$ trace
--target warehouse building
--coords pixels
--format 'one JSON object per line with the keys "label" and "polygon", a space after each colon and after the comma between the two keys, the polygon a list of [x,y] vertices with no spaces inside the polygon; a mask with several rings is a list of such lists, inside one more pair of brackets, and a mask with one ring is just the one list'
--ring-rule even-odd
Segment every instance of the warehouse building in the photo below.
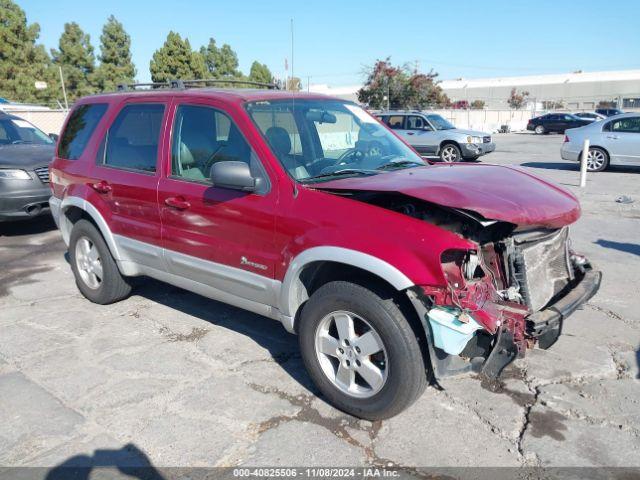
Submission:
{"label": "warehouse building", "polygon": [[[443,80],[440,85],[453,103],[466,101],[470,104],[477,100],[484,102],[484,108],[498,110],[510,109],[508,102],[513,87],[519,92],[529,92],[527,109],[537,111],[563,109],[568,110],[593,110],[603,101],[614,107],[629,110],[640,110],[640,70],[626,70],[603,72],[580,72],[556,74],[511,77]],[[325,84],[312,84],[309,89],[313,92],[324,93],[348,100],[357,101],[356,93],[360,86],[332,87]]]}
{"label": "warehouse building", "polygon": [[625,70],[623,71],[593,72],[577,72],[571,73],[512,77],[467,79],[463,78],[442,81],[440,85],[452,101],[466,101],[470,104],[477,100],[483,101],[486,109],[502,109],[509,108],[508,101],[513,87],[519,92],[528,92],[529,108],[544,109],[594,110],[602,101],[626,110],[640,109],[640,70]]}

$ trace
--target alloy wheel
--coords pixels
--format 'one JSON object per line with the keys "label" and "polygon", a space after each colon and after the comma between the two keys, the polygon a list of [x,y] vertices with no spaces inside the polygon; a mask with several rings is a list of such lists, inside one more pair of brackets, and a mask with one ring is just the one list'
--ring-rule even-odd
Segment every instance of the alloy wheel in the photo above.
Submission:
{"label": "alloy wheel", "polygon": [[456,162],[458,159],[458,154],[454,146],[448,145],[450,146],[445,146],[442,151],[442,155],[441,156],[443,161],[449,163]]}
{"label": "alloy wheel", "polygon": [[83,282],[90,288],[95,290],[99,288],[103,279],[103,269],[100,255],[96,246],[88,237],[83,236],[77,240],[75,250],[75,259],[78,272]]}
{"label": "alloy wheel", "polygon": [[380,336],[372,326],[364,319],[353,313],[345,311],[335,311],[325,316],[318,325],[315,335],[315,347],[317,358],[324,374],[331,383],[345,394],[359,398],[368,398],[378,393],[386,383],[389,368],[387,354]]}
{"label": "alloy wheel", "polygon": [[599,150],[589,150],[587,157],[587,169],[590,171],[598,170],[602,168],[606,160],[605,156],[603,152]]}

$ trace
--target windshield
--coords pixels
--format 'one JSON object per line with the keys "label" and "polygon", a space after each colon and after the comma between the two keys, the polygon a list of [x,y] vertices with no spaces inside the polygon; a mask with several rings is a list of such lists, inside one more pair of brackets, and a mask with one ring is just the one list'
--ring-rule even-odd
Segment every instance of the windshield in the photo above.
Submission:
{"label": "windshield", "polygon": [[455,129],[456,127],[448,121],[441,116],[436,114],[426,115],[428,119],[435,128],[437,130],[446,130]]}
{"label": "windshield", "polygon": [[325,181],[340,175],[372,175],[395,169],[426,165],[419,155],[395,136],[377,120],[355,104],[333,100],[311,100],[293,99],[250,102],[246,107],[252,119],[287,172],[295,179],[302,182],[314,182]]}
{"label": "windshield", "polygon": [[21,144],[37,144],[42,145],[53,144],[52,139],[43,132],[30,123],[24,120],[16,118],[4,118],[0,120],[0,146],[4,145]]}

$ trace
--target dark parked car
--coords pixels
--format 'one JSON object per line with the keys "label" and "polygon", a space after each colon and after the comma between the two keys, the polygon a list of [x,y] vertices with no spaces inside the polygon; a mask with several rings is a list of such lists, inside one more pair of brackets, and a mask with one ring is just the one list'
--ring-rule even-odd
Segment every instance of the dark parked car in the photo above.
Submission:
{"label": "dark parked car", "polygon": [[621,110],[616,108],[603,108],[601,109],[595,109],[596,113],[603,115],[606,117],[617,115],[625,113]]}
{"label": "dark parked car", "polygon": [[49,174],[48,167],[54,153],[54,142],[49,136],[30,123],[18,117],[0,112],[0,222],[5,221],[33,217],[49,210],[49,198],[51,194],[49,186]]}
{"label": "dark parked car", "polygon": [[593,121],[597,121],[605,119],[607,117],[601,114],[593,112],[578,112],[574,114],[574,115],[580,118],[589,120]]}
{"label": "dark parked car", "polygon": [[552,132],[563,133],[566,129],[575,128],[590,124],[593,120],[582,119],[572,114],[562,113],[552,113],[530,119],[527,125],[527,130],[533,130],[537,134],[544,134]]}

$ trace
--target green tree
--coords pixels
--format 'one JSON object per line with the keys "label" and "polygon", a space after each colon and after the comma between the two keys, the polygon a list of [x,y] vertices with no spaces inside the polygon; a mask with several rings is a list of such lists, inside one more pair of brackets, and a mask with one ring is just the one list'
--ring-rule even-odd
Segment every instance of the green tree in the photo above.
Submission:
{"label": "green tree", "polygon": [[[35,43],[39,36],[40,28],[38,24],[27,25],[25,12],[11,0],[0,0],[0,80],[0,96],[16,102],[37,103],[49,103],[55,101],[59,88],[59,83],[50,59],[44,47]],[[44,81],[48,85],[44,90],[35,89],[35,81]]]}
{"label": "green tree", "polygon": [[227,44],[222,45],[219,49],[214,38],[210,38],[207,46],[201,46],[200,53],[204,59],[209,78],[217,79],[230,77],[238,79],[242,77],[242,73],[238,69],[239,64],[237,55],[233,49]]}
{"label": "green tree", "polygon": [[367,77],[365,84],[357,93],[358,100],[373,109],[392,108],[423,108],[429,106],[441,106],[449,104],[449,100],[435,80],[438,75],[432,71],[426,74],[413,72],[406,66],[393,66],[389,56],[384,60],[379,60],[371,67],[365,70]]}
{"label": "green tree", "polygon": [[91,83],[92,78],[95,67],[95,62],[94,49],[90,42],[90,36],[84,33],[77,23],[73,22],[64,24],[64,30],[60,38],[58,50],[52,50],[52,54],[54,63],[62,68],[66,90],[70,102],[78,98],[95,92],[95,88]]}
{"label": "green tree", "polygon": [[254,61],[251,66],[249,76],[249,80],[257,82],[268,83],[273,83],[273,76],[268,67],[264,64]]}
{"label": "green tree", "polygon": [[162,47],[154,52],[150,65],[150,69],[151,77],[154,82],[166,82],[175,79],[181,79],[183,80],[205,78],[207,70],[205,64],[205,60],[201,54],[192,50],[188,38],[183,39],[178,33],[171,31]]}
{"label": "green tree", "polygon": [[419,109],[423,109],[427,107],[437,106],[439,107],[448,105],[451,101],[436,83],[437,74],[432,71],[426,74],[419,73],[415,73],[408,77],[404,93],[404,107]]}
{"label": "green tree", "polygon": [[471,109],[481,110],[485,108],[485,101],[481,100],[473,100],[475,101],[471,102]]}
{"label": "green tree", "polygon": [[123,83],[132,83],[136,74],[136,70],[131,58],[131,38],[124,29],[123,25],[111,14],[104,26],[100,37],[101,43],[100,49],[101,53],[99,57],[100,63],[94,74],[94,84],[99,91],[108,91],[115,90],[118,84]]}

